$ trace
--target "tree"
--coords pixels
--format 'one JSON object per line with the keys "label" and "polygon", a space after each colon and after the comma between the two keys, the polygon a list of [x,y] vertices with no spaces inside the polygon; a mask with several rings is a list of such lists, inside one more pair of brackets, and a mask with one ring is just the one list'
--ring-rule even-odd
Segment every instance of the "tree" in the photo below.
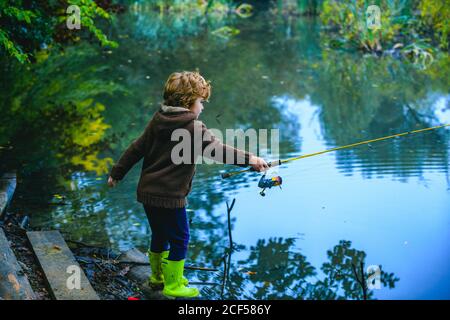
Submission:
{"label": "tree", "polygon": [[[53,46],[58,44],[70,42],[78,42],[81,38],[88,37],[93,37],[104,46],[114,47],[118,45],[113,41],[110,41],[96,23],[97,18],[102,18],[107,20],[111,19],[110,14],[93,0],[56,0],[50,1],[38,0],[34,1],[12,0],[0,0],[0,53],[5,53],[13,57],[22,63],[29,62],[33,60],[34,53],[40,49]],[[72,5],[76,5],[80,10],[81,29],[69,30],[66,25],[66,21],[68,17],[67,8]],[[118,10],[119,7],[111,5],[109,1],[103,1],[103,6],[110,11]]]}

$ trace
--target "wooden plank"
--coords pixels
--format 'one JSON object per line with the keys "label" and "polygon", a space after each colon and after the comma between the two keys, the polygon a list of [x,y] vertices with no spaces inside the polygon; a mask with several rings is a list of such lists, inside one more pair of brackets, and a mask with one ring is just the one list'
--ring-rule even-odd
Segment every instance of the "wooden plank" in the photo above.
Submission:
{"label": "wooden plank", "polygon": [[11,248],[2,228],[0,228],[0,298],[6,300],[31,300],[35,298],[34,293],[26,276],[23,272]]}
{"label": "wooden plank", "polygon": [[[74,257],[61,235],[58,231],[37,231],[35,232],[27,232],[27,235],[36,256],[44,272],[51,290],[53,297],[58,300],[99,300],[98,296],[92,287],[89,281]],[[74,277],[79,274],[79,281],[77,282]]]}
{"label": "wooden plank", "polygon": [[13,195],[16,187],[16,175],[13,171],[12,173],[8,173],[4,174],[0,177],[0,217],[1,217],[10,201],[11,201]]}

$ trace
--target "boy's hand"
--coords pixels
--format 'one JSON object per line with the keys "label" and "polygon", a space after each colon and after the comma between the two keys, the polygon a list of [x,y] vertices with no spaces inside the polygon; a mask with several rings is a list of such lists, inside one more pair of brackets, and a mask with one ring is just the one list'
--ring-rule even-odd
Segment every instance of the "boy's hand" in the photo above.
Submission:
{"label": "boy's hand", "polygon": [[109,176],[108,181],[109,188],[110,187],[115,187],[117,185],[118,181],[113,179],[111,176]]}
{"label": "boy's hand", "polygon": [[250,159],[250,165],[254,170],[258,172],[265,171],[269,169],[269,166],[265,160],[261,158],[256,156],[252,156]]}

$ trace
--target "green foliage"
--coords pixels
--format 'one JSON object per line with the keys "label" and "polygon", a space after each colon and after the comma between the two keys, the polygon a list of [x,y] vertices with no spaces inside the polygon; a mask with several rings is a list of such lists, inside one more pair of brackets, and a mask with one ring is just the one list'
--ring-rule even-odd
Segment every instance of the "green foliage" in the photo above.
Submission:
{"label": "green foliage", "polygon": [[[110,14],[96,4],[95,0],[82,0],[52,1],[50,2],[42,0],[34,1],[13,0],[9,1],[3,0],[0,3],[0,47],[10,56],[22,63],[30,62],[35,52],[39,50],[43,47],[49,47],[59,43],[79,41],[82,35],[92,35],[104,46],[114,47],[118,44],[109,40],[104,33],[97,25],[98,18],[111,19]],[[81,30],[69,30],[66,26],[66,20],[68,16],[65,10],[71,5],[76,5],[80,7]]]}
{"label": "green foliage", "polygon": [[[415,60],[422,60],[429,59],[432,52],[429,36],[438,40],[439,47],[444,50],[448,49],[448,36],[450,28],[450,2],[445,0],[435,1],[420,0],[416,1],[397,0],[377,1],[358,0],[352,1],[326,0],[323,4],[321,19],[326,28],[335,32],[329,40],[329,44],[333,46],[347,45],[351,48],[356,48],[366,51],[381,51],[398,43],[410,45],[404,52]],[[381,26],[376,29],[369,28],[367,24],[368,15],[367,8],[371,5],[376,5],[380,8],[381,18]]]}
{"label": "green foliage", "polygon": [[3,47],[12,57],[16,58],[19,62],[23,63],[29,61],[28,59],[28,55],[21,50],[20,47],[16,46],[14,42],[10,40],[7,33],[4,31],[0,29],[0,43]]}
{"label": "green foliage", "polygon": [[[126,19],[121,19],[118,24],[114,26],[120,34],[119,37],[127,38],[129,36],[139,37],[147,42],[146,46],[149,47],[162,49],[174,46],[184,38],[200,34],[205,31],[208,31],[218,39],[223,40],[227,40],[240,33],[239,29],[232,25],[240,18],[244,19],[250,17],[252,13],[253,8],[250,4],[243,3],[237,6],[230,0],[225,1],[171,1],[158,3],[158,1],[139,1],[130,6],[130,11],[133,15],[127,15]],[[124,29],[129,27],[130,23],[136,26],[132,31],[133,35],[125,35]]]}
{"label": "green foliage", "polygon": [[17,62],[12,62],[14,72],[8,72],[9,64],[2,64],[2,71],[5,81],[0,89],[0,117],[5,123],[0,129],[0,145],[9,144],[13,146],[6,156],[14,159],[14,164],[24,175],[46,168],[65,170],[76,167],[102,174],[107,172],[113,160],[99,157],[99,148],[103,145],[109,125],[104,122],[105,107],[99,97],[123,91],[119,85],[100,79],[100,76],[107,70],[99,64],[91,65],[99,57],[96,51],[82,46],[69,48],[62,54],[55,51],[48,53],[41,50],[36,56],[37,63],[30,65],[22,65]]}
{"label": "green foliage", "polygon": [[189,12],[196,11],[202,14],[208,13],[225,14],[229,12],[234,9],[233,1],[229,0],[198,0],[194,1],[190,0],[154,0],[150,1],[138,1],[141,3],[147,3],[154,7],[159,9],[162,14],[166,12],[170,12],[185,13]]}
{"label": "green foliage", "polygon": [[24,32],[18,28],[19,24],[23,28],[28,29],[32,29],[32,23],[39,15],[35,12],[22,7],[22,1],[8,1],[2,0],[0,3],[0,46],[12,56],[22,63],[28,61],[28,54],[24,52],[23,48],[15,42],[17,37],[22,37]]}
{"label": "green foliage", "polygon": [[418,7],[420,11],[420,24],[425,27],[427,31],[434,35],[439,41],[439,44],[442,49],[447,50],[449,47],[449,41],[448,43],[450,28],[450,1],[446,0],[423,1],[423,0],[419,2]]}
{"label": "green foliage", "polygon": [[[335,0],[328,0],[324,2],[321,18],[322,22],[327,26],[337,31],[341,40],[345,43],[350,43],[351,46],[367,51],[379,51],[394,39],[398,32],[406,23],[404,19],[396,19],[404,9],[405,5],[404,1],[372,1],[360,0],[348,2],[344,2]],[[369,5],[378,4],[381,10],[381,26],[375,29],[369,28],[367,24],[368,15],[367,12]]]}
{"label": "green foliage", "polygon": [[[107,20],[111,19],[111,15],[106,11],[97,5],[95,1],[91,0],[68,0],[68,5],[77,5],[80,9],[81,22],[81,26],[88,28],[89,32],[94,35],[96,39],[100,42],[102,46],[117,47],[117,43],[113,41],[108,40],[107,36],[103,32],[96,24],[95,21],[98,18],[108,19]],[[60,22],[64,23],[66,20],[66,16],[60,17]]]}

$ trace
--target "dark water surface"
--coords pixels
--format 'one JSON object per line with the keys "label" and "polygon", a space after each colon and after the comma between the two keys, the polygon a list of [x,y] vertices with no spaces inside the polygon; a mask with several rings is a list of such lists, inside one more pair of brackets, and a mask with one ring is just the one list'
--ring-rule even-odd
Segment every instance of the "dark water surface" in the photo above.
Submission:
{"label": "dark water surface", "polygon": [[[105,171],[109,164],[94,160],[109,157],[116,160],[130,142],[137,137],[159,105],[164,81],[172,71],[197,69],[212,81],[213,95],[201,117],[208,126],[222,130],[229,128],[279,129],[282,140],[280,150],[282,158],[321,150],[364,140],[450,122],[448,61],[435,61],[435,65],[424,70],[407,62],[389,57],[364,56],[327,48],[318,22],[308,19],[281,18],[262,11],[247,19],[235,17],[195,17],[161,16],[150,10],[136,8],[118,18],[110,32],[120,43],[119,48],[110,52],[85,45],[68,50],[63,57],[49,57],[37,75],[50,80],[58,93],[70,90],[78,82],[85,95],[104,104],[102,124],[91,125],[93,131],[105,124],[103,143],[91,161],[77,162],[76,154],[70,154],[72,168],[61,173],[47,169],[46,150],[39,153],[42,160],[31,160],[24,167],[27,173],[20,182],[12,209],[32,214],[31,223],[34,228],[62,230],[67,238],[123,250],[136,246],[146,251],[150,231],[142,206],[134,199],[141,163],[137,165],[115,189],[107,189]],[[435,131],[304,159],[282,167],[275,173],[283,177],[283,189],[271,189],[264,198],[259,195],[257,174],[246,174],[222,182],[219,174],[234,167],[199,165],[189,205],[191,240],[188,259],[195,264],[223,268],[223,257],[229,247],[226,202],[237,199],[232,214],[232,234],[236,249],[231,256],[228,280],[222,288],[222,273],[190,272],[188,276],[195,280],[219,284],[198,286],[207,298],[240,298],[263,299],[314,298],[318,299],[363,298],[352,267],[364,259],[365,265],[382,265],[382,288],[370,291],[370,299],[450,299],[450,219],[449,128]],[[46,131],[47,137],[26,138],[26,151],[33,155],[55,137]],[[217,36],[212,32],[226,24],[241,30],[238,35],[229,38]],[[33,99],[52,94],[37,90]],[[111,88],[107,94],[99,89]],[[76,137],[84,137],[82,130]]]}

